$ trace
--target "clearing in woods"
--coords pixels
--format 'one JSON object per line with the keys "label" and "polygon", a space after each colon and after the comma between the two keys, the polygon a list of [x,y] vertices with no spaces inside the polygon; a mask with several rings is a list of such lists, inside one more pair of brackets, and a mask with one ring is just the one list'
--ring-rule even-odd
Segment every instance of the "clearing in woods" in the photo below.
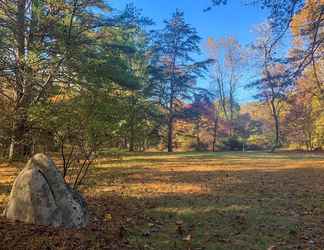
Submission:
{"label": "clearing in woods", "polygon": [[[66,230],[15,223],[0,218],[0,248],[21,249],[154,249],[162,250],[175,249],[318,249],[324,249],[324,154],[280,153],[271,154],[250,152],[252,153],[149,153],[124,155],[121,159],[102,159],[92,169],[82,190],[88,201],[91,219],[89,226],[81,230]],[[0,168],[0,208],[3,209],[8,197],[12,182],[17,173],[17,169],[3,164]]]}

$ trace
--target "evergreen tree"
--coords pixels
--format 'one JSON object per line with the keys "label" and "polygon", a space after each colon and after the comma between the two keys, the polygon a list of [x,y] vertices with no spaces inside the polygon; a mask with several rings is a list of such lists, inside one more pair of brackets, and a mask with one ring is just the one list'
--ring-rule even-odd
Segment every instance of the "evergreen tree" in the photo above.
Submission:
{"label": "evergreen tree", "polygon": [[155,42],[153,47],[154,55],[152,62],[155,70],[154,81],[154,87],[155,93],[159,100],[160,104],[165,108],[166,112],[168,132],[168,139],[167,144],[168,152],[173,152],[173,126],[177,111],[177,105],[181,99],[182,100],[190,98],[190,93],[194,91],[197,78],[202,75],[209,61],[196,62],[193,55],[200,53],[200,47],[199,47],[201,39],[198,35],[196,30],[186,23],[184,18],[184,14],[181,10],[176,10],[171,19],[165,22],[165,27],[156,33]]}
{"label": "evergreen tree", "polygon": [[10,143],[9,158],[18,158],[32,153],[33,128],[28,120],[28,109],[35,104],[47,103],[52,96],[71,90],[77,92],[83,89],[94,89],[109,84],[116,84],[134,88],[138,81],[130,68],[125,55],[133,52],[128,47],[120,44],[118,39],[129,25],[124,15],[114,17],[109,7],[103,0],[87,1],[89,0],[56,1],[22,0],[16,1],[6,0],[0,2],[0,52],[1,56],[0,63],[0,98],[4,99],[10,108],[10,123],[9,128]]}

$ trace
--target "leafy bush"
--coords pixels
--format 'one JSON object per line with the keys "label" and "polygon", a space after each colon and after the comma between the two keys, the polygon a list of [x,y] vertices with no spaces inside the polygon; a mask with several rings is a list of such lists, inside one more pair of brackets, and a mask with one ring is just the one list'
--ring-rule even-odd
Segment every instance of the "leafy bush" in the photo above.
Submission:
{"label": "leafy bush", "polygon": [[209,147],[210,146],[206,143],[202,142],[198,143],[196,142],[192,144],[191,147],[193,150],[198,151],[208,151]]}
{"label": "leafy bush", "polygon": [[265,150],[267,147],[263,145],[253,144],[247,144],[245,148],[247,150],[257,151],[258,150]]}
{"label": "leafy bush", "polygon": [[247,150],[263,150],[271,148],[271,135],[251,135],[247,140]]}
{"label": "leafy bush", "polygon": [[224,150],[234,151],[238,151],[243,149],[243,143],[239,138],[235,137],[229,137],[222,141],[222,147],[220,147]]}

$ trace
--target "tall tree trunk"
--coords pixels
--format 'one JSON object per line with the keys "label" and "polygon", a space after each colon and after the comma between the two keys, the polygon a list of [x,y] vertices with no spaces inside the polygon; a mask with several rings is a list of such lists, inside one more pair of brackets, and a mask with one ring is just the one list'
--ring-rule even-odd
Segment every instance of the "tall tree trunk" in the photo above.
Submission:
{"label": "tall tree trunk", "polygon": [[230,133],[231,138],[234,134],[233,133],[233,128],[234,112],[234,100],[232,90],[232,89],[231,87],[229,99],[231,100],[229,100],[230,104],[230,129],[229,133],[230,131]]}
{"label": "tall tree trunk", "polygon": [[177,48],[174,52],[174,53],[172,56],[172,62],[170,65],[171,78],[170,83],[170,93],[169,110],[168,129],[168,143],[167,148],[168,146],[168,152],[173,152],[173,129],[174,113],[174,109],[175,89],[175,77],[176,73],[175,71],[176,67],[177,53]]}
{"label": "tall tree trunk", "polygon": [[[169,106],[169,110],[168,127],[168,140],[167,144],[168,152],[173,152],[173,131],[174,113],[174,92],[173,81],[174,81],[172,78],[170,88],[171,88],[170,101]],[[172,75],[174,78],[174,65],[173,63],[173,70],[172,68],[173,75]]]}
{"label": "tall tree trunk", "polygon": [[13,139],[11,147],[12,151],[10,160],[17,159],[19,159],[30,156],[32,151],[32,141],[30,137],[30,129],[28,125],[27,114],[26,110],[22,110],[24,111],[19,112],[18,118],[16,118],[15,123],[15,125],[13,133]]}
{"label": "tall tree trunk", "polygon": [[197,132],[196,133],[197,146],[199,147],[200,143],[200,122],[199,118],[197,119],[196,128]]}
{"label": "tall tree trunk", "polygon": [[212,151],[215,152],[216,150],[217,135],[218,127],[218,119],[216,119],[214,120],[213,135],[213,140]]}
{"label": "tall tree trunk", "polygon": [[130,123],[129,146],[129,152],[134,152],[135,136],[135,130],[134,126],[135,120],[135,101],[134,92],[132,92],[132,94],[130,98],[130,107],[131,111],[130,118]]}
{"label": "tall tree trunk", "polygon": [[27,75],[31,73],[26,64],[27,43],[26,36],[26,25],[25,21],[27,9],[27,0],[18,0],[17,3],[16,28],[15,34],[17,45],[16,59],[17,67],[15,74],[16,74],[16,98],[15,117],[13,123],[13,128],[10,148],[9,151],[9,158],[10,160],[30,155],[32,148],[32,141],[28,138],[30,130],[28,125],[27,110],[30,102],[31,94],[31,84],[27,82]]}
{"label": "tall tree trunk", "polygon": [[271,152],[274,152],[280,145],[280,124],[279,117],[274,101],[271,101],[271,105],[272,113],[275,125],[275,140],[271,150]]}
{"label": "tall tree trunk", "polygon": [[128,139],[126,134],[123,139],[123,149],[127,149],[128,147]]}
{"label": "tall tree trunk", "polygon": [[171,113],[168,121],[168,140],[167,144],[168,152],[173,152],[173,116]]}
{"label": "tall tree trunk", "polygon": [[129,144],[129,152],[134,152],[134,141],[133,132],[130,133]]}
{"label": "tall tree trunk", "polygon": [[133,119],[131,119],[130,129],[129,140],[129,152],[134,152],[134,148],[135,132]]}

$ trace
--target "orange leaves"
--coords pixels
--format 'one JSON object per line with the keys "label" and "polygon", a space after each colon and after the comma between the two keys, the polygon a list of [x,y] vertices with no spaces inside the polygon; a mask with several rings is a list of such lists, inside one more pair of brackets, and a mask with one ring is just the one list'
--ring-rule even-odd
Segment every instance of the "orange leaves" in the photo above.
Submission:
{"label": "orange leaves", "polygon": [[[282,153],[271,154],[267,153],[193,153],[152,153],[128,155],[117,161],[104,162],[91,171],[88,186],[84,187],[90,214],[90,226],[81,230],[66,230],[8,222],[0,217],[0,249],[4,246],[13,249],[41,249],[45,247],[52,249],[192,249],[323,249],[324,244],[323,231],[323,220],[324,206],[323,202],[324,186],[323,182],[324,174],[324,156],[320,154]],[[0,166],[0,181],[14,169]]]}
{"label": "orange leaves", "polygon": [[308,26],[312,25],[312,22],[319,18],[320,13],[320,9],[324,2],[323,0],[307,0],[304,8],[299,13],[295,15],[291,24],[291,29],[294,35],[297,36],[301,35],[304,30],[308,28]]}

